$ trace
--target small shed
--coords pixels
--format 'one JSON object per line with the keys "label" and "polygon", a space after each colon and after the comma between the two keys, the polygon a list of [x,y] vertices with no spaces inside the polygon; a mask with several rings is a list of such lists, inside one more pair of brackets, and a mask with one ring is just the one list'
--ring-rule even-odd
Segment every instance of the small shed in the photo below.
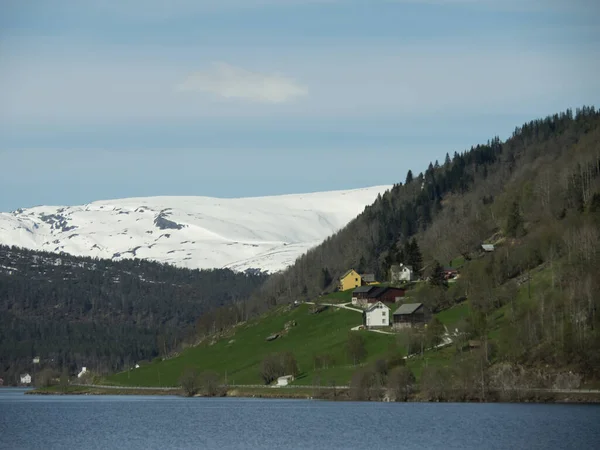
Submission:
{"label": "small shed", "polygon": [[408,303],[400,306],[393,314],[393,327],[397,329],[414,327],[415,326],[423,325],[431,319],[431,312],[421,303]]}
{"label": "small shed", "polygon": [[292,375],[288,375],[286,376],[278,377],[276,386],[280,387],[284,386],[288,386],[293,380],[294,382],[294,376]]}
{"label": "small shed", "polygon": [[376,279],[374,274],[372,273],[366,273],[360,275],[363,283],[366,284],[371,284],[376,283]]}

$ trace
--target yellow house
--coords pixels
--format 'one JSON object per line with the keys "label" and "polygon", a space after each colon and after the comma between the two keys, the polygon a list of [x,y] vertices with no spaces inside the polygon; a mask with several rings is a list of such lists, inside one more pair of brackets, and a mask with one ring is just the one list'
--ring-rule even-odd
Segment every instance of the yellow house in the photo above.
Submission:
{"label": "yellow house", "polygon": [[356,288],[362,286],[362,280],[361,275],[357,273],[353,268],[344,274],[340,279],[339,286],[338,286],[340,291],[344,291]]}

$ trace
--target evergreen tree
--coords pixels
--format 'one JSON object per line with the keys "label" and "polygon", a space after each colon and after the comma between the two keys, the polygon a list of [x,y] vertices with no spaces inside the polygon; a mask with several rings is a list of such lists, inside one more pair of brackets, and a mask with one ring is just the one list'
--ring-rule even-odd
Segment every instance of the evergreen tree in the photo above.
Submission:
{"label": "evergreen tree", "polygon": [[328,268],[323,268],[321,272],[321,280],[320,285],[321,289],[325,289],[329,286],[332,281],[332,278]]}
{"label": "evergreen tree", "polygon": [[445,161],[444,165],[447,167],[451,165],[451,159],[449,155],[449,153],[446,153]]}
{"label": "evergreen tree", "polygon": [[418,274],[421,272],[423,264],[423,257],[417,242],[414,238],[409,242],[408,241],[405,248],[406,258],[406,264],[412,267],[413,271]]}
{"label": "evergreen tree", "polygon": [[513,237],[518,237],[522,235],[524,231],[523,224],[524,224],[524,220],[521,214],[520,207],[518,201],[514,201],[512,205],[508,216],[507,221],[506,231],[508,236]]}
{"label": "evergreen tree", "polygon": [[436,260],[432,272],[430,279],[430,284],[443,287],[447,286],[447,282],[444,275],[444,270],[441,264]]}
{"label": "evergreen tree", "polygon": [[365,256],[361,256],[357,269],[358,273],[361,274],[365,272],[366,270],[366,261],[364,257]]}
{"label": "evergreen tree", "polygon": [[409,169],[407,174],[405,184],[408,184],[412,182],[413,180],[413,175],[411,170]]}

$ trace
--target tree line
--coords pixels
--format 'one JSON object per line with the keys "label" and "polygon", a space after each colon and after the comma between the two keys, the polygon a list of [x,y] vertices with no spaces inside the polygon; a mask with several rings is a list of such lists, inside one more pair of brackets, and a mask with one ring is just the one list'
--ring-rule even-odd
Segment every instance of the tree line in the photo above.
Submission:
{"label": "tree line", "polygon": [[135,260],[112,261],[33,251],[0,245],[0,377],[15,381],[19,371],[33,371],[32,358],[40,356],[41,364],[61,370],[64,365],[72,374],[84,365],[99,372],[112,371],[131,366],[138,361],[167,356],[183,342],[196,335],[196,320],[206,312],[247,299],[268,277],[260,273],[237,273],[227,269],[203,270],[189,270],[149,261]]}

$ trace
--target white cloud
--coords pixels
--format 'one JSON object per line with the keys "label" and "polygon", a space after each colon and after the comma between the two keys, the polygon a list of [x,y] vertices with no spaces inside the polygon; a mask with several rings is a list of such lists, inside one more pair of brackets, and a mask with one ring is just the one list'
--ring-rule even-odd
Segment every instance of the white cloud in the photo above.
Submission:
{"label": "white cloud", "polygon": [[211,69],[194,73],[177,87],[177,91],[198,92],[208,92],[226,98],[236,98],[265,103],[282,103],[290,101],[308,94],[308,88],[297,83],[292,79],[280,74],[265,74],[251,71],[224,63],[214,63]]}

